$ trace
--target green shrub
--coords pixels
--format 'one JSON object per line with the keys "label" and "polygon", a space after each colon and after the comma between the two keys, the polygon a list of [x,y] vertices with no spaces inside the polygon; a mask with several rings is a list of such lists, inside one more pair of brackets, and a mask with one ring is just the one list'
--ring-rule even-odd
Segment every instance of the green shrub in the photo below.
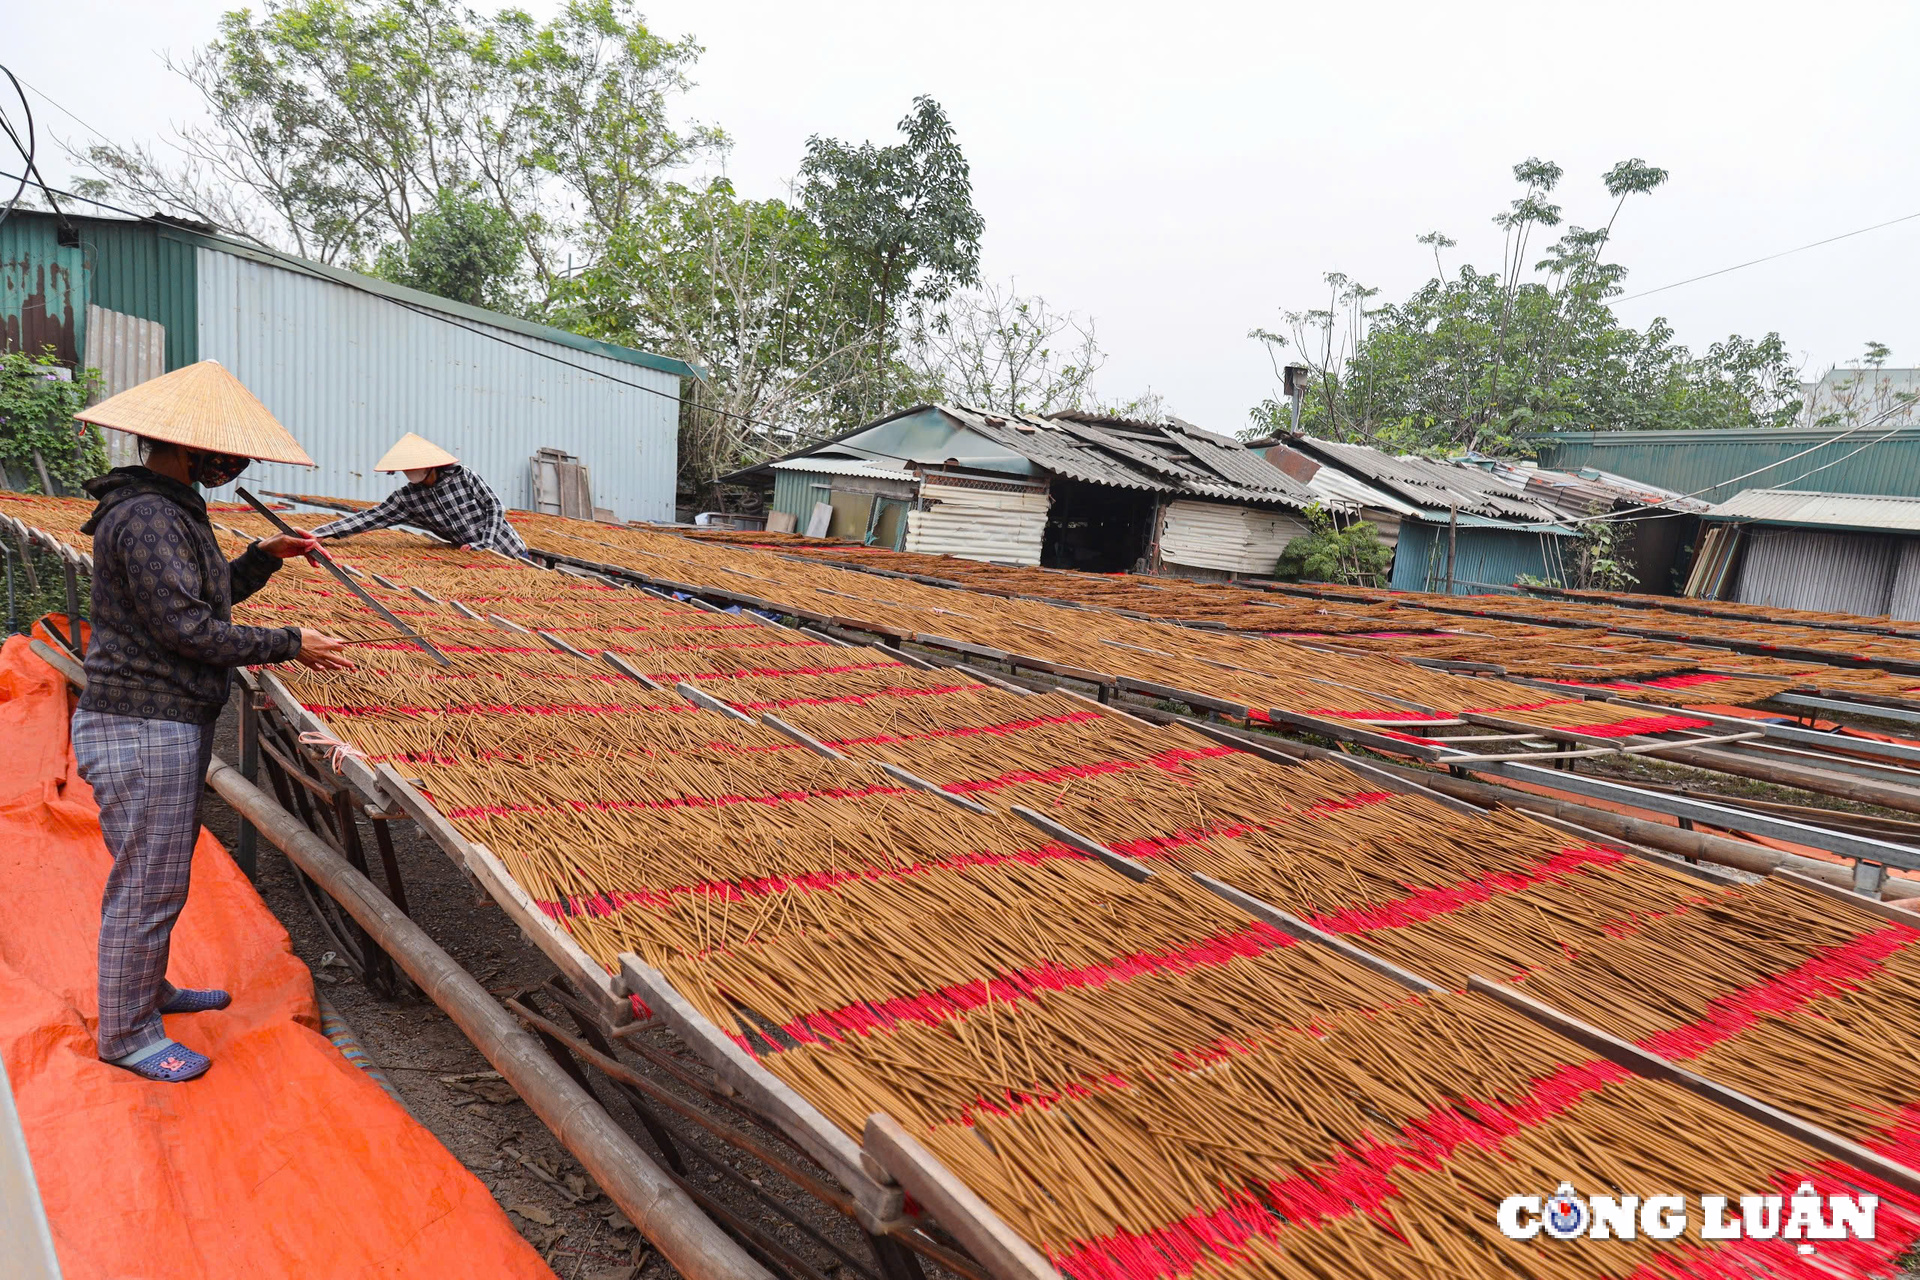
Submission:
{"label": "green shrub", "polygon": [[1285,581],[1317,581],[1348,585],[1385,586],[1394,554],[1380,539],[1373,523],[1357,518],[1343,528],[1336,525],[1330,513],[1316,504],[1305,513],[1313,532],[1293,539],[1282,552],[1274,576]]}

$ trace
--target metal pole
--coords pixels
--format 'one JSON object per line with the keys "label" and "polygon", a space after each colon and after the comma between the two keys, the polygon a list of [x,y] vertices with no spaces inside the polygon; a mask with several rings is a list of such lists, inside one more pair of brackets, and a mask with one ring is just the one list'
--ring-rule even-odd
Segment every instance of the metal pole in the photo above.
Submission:
{"label": "metal pole", "polygon": [[371,881],[217,755],[208,769],[207,783],[351,915],[450,1018],[582,1165],[595,1182],[672,1265],[691,1280],[774,1280],[770,1272],[746,1255],[547,1052],[482,986],[403,913]]}
{"label": "metal pole", "polygon": [[0,542],[0,553],[4,553],[6,565],[7,603],[7,625],[8,635],[19,632],[15,590],[14,559],[13,550]]}
{"label": "metal pole", "polygon": [[1453,595],[1455,575],[1455,559],[1457,536],[1457,523],[1458,509],[1456,504],[1450,506],[1450,514],[1446,576],[1446,594]]}

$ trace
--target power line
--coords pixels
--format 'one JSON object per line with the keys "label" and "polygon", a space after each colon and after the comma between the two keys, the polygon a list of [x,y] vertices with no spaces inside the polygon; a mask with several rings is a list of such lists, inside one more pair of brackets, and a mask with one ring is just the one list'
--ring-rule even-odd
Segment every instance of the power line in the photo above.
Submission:
{"label": "power line", "polygon": [[0,113],[0,124],[22,154],[24,172],[19,178],[17,187],[4,210],[0,210],[0,224],[4,222],[13,212],[26,188],[28,180],[26,175],[34,170],[34,152],[37,145],[31,107],[20,87],[20,83],[9,70],[8,77],[13,80],[25,118],[27,141],[23,147],[9,120]]}
{"label": "power line", "polygon": [[32,92],[52,107],[104,141],[111,141],[110,137],[79,117],[63,105],[32,84],[13,76],[16,82]]}
{"label": "power line", "polygon": [[1899,217],[1727,267],[1622,297],[1615,301],[1622,302],[1642,298],[1795,254],[1919,218],[1920,211]]}

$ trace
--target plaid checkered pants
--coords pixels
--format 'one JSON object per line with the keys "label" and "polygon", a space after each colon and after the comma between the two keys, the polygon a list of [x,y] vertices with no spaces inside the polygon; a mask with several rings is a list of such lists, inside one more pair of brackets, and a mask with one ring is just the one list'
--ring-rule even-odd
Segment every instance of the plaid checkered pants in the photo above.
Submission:
{"label": "plaid checkered pants", "polygon": [[204,777],[213,750],[214,727],[106,714],[82,709],[72,717],[72,739],[79,772],[96,794],[104,840],[115,860],[104,891],[98,958],[98,1051],[102,1060],[124,1056],[165,1036],[158,1008],[175,994],[166,977],[171,931],[188,895],[191,858],[197,838]]}

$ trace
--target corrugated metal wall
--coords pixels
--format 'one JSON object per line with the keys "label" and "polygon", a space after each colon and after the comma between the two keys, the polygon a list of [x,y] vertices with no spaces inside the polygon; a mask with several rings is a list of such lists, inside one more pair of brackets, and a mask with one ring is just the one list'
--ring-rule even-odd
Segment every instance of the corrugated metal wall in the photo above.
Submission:
{"label": "corrugated metal wall", "polygon": [[804,529],[814,503],[826,500],[831,487],[830,477],[822,473],[787,470],[775,470],[771,510],[793,514],[797,518],[799,528]]}
{"label": "corrugated metal wall", "polygon": [[[531,507],[529,459],[536,449],[550,445],[576,455],[590,468],[596,506],[611,508],[618,519],[672,520],[675,487],[679,378],[675,375],[495,328],[503,343],[474,332],[475,322],[447,323],[330,280],[201,246],[197,251],[199,356],[223,362],[283,421],[320,465],[314,469],[258,464],[247,472],[248,487],[378,500],[399,482],[370,468],[400,434],[413,430],[450,450],[480,473],[511,507]],[[564,364],[518,348],[545,352]]]}
{"label": "corrugated metal wall", "polygon": [[942,484],[928,478],[921,486],[926,509],[909,512],[904,549],[910,552],[954,555],[959,557],[1028,566],[1039,565],[1051,496],[1043,489],[1012,491],[1011,487],[995,488]]}
{"label": "corrugated metal wall", "polygon": [[1864,616],[1887,615],[1903,540],[1889,536],[1763,527],[1758,525],[1747,528],[1747,547],[1732,600],[1786,608],[1853,613]]}
{"label": "corrugated metal wall", "polygon": [[[72,218],[80,245],[66,249],[57,244],[58,222],[50,214],[19,211],[0,224],[0,330],[6,346],[37,350],[50,342],[67,361],[86,357],[86,309],[90,304],[165,326],[167,371],[195,362],[197,353],[195,262],[193,247],[177,234],[152,224]],[[26,326],[25,342],[20,339],[22,323]]]}
{"label": "corrugated metal wall", "polygon": [[[1454,551],[1454,594],[1480,594],[1491,588],[1513,585],[1522,575],[1553,580],[1561,579],[1564,571],[1560,536],[1480,527],[1460,527]],[[1391,584],[1394,589],[1412,591],[1445,591],[1447,575],[1448,526],[1406,518],[1400,525]]]}
{"label": "corrugated metal wall", "polygon": [[163,325],[166,336],[166,372],[198,361],[196,249],[182,237],[147,223],[83,222],[82,240],[92,272],[89,301],[99,306]]}
{"label": "corrugated metal wall", "polygon": [[1816,429],[1575,433],[1545,437],[1538,442],[1541,466],[1577,472],[1581,467],[1593,467],[1719,503],[1748,488],[1789,488],[1809,491],[1920,496],[1920,428],[1869,427],[1838,440],[1839,430]]}
{"label": "corrugated metal wall", "polygon": [[1903,538],[1901,544],[1890,593],[1888,612],[1892,620],[1903,621],[1920,620],[1920,538]]}
{"label": "corrugated metal wall", "polygon": [[1170,503],[1165,510],[1159,545],[1161,559],[1171,564],[1242,574],[1271,574],[1287,542],[1311,532],[1307,523],[1282,511],[1183,499]]}
{"label": "corrugated metal wall", "polygon": [[[100,372],[99,399],[108,398],[166,372],[166,334],[161,324],[95,305],[87,306],[85,362]],[[140,462],[137,437],[116,430],[103,429],[110,467],[132,465]]]}

